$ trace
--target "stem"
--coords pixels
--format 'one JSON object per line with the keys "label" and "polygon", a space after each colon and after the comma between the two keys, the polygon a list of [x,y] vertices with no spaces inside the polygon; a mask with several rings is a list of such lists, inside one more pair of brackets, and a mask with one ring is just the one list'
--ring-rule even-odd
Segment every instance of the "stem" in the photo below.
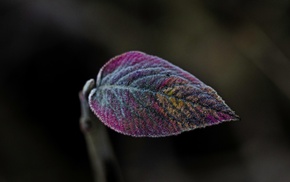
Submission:
{"label": "stem", "polygon": [[83,88],[83,89],[79,94],[81,105],[81,109],[80,126],[83,133],[85,137],[87,143],[89,155],[91,160],[91,163],[93,168],[94,178],[96,182],[105,182],[114,181],[119,182],[123,181],[121,176],[120,169],[112,149],[106,128],[92,112],[89,107],[88,100],[87,100],[89,93],[95,85],[94,79],[89,79],[86,83]]}

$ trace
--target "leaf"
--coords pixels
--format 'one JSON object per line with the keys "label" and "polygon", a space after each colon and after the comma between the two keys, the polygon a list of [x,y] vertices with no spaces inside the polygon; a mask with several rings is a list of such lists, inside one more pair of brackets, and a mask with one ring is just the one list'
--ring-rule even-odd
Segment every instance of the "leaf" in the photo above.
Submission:
{"label": "leaf", "polygon": [[140,137],[157,137],[174,135],[197,128],[218,124],[225,121],[238,120],[239,117],[227,106],[220,96],[217,95],[216,91],[211,88],[189,73],[163,59],[137,51],[132,51],[120,55],[113,58],[103,66],[98,74],[96,86],[91,92],[89,96],[89,103],[92,110],[103,123],[112,129],[122,134]]}

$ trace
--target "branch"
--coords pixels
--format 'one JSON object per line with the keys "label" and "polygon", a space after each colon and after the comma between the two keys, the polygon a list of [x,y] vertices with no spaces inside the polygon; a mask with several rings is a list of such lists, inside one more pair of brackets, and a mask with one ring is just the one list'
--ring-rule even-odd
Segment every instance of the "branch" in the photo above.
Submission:
{"label": "branch", "polygon": [[85,136],[92,165],[93,169],[94,177],[96,182],[103,182],[114,181],[119,182],[123,181],[121,176],[120,169],[112,149],[107,132],[105,127],[91,111],[89,107],[87,98],[88,98],[89,93],[95,85],[95,80],[91,79],[86,82],[82,90],[79,94],[79,98],[81,103],[81,109],[80,126],[82,131]]}

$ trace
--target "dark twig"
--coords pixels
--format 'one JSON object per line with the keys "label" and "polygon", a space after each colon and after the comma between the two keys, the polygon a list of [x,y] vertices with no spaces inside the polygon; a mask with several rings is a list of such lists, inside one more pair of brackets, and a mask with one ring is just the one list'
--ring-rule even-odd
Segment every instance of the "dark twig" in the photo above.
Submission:
{"label": "dark twig", "polygon": [[81,129],[85,136],[92,165],[94,174],[95,182],[103,182],[114,181],[118,182],[123,181],[121,175],[119,167],[111,146],[107,132],[104,125],[94,116],[89,107],[87,98],[90,91],[91,91],[95,84],[94,80],[90,78],[86,83],[83,88],[83,89],[79,94],[81,105],[81,110],[80,125]]}

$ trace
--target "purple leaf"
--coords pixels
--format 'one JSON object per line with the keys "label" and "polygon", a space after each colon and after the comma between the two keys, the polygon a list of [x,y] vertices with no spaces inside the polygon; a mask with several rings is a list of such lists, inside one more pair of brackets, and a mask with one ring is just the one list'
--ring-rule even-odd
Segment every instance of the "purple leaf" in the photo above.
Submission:
{"label": "purple leaf", "polygon": [[92,110],[103,123],[112,129],[122,134],[140,137],[157,137],[174,135],[197,128],[218,124],[225,121],[238,120],[239,118],[225,103],[220,96],[217,95],[216,91],[211,88],[189,73],[161,58],[136,51],[131,51],[115,57],[105,64],[98,74],[96,86],[91,92],[89,96],[89,103]]}

